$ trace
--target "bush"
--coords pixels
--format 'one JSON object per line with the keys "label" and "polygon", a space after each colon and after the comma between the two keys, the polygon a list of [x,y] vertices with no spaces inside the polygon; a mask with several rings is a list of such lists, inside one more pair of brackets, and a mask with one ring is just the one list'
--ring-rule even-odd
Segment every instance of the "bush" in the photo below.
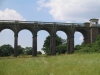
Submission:
{"label": "bush", "polygon": [[74,48],[74,50],[80,50],[82,46],[80,45],[76,45]]}
{"label": "bush", "polygon": [[0,56],[9,56],[14,53],[14,50],[12,46],[8,44],[6,45],[2,45],[0,48]]}
{"label": "bush", "polygon": [[56,47],[56,53],[61,54],[63,54],[67,52],[67,46],[64,44],[62,44]]}
{"label": "bush", "polygon": [[24,54],[28,55],[32,55],[32,47],[26,47],[23,51]]}
{"label": "bush", "polygon": [[37,55],[38,53],[39,55],[43,53],[41,51],[37,51]]}
{"label": "bush", "polygon": [[19,44],[17,50],[18,48],[18,55],[23,54],[24,47],[23,49]]}

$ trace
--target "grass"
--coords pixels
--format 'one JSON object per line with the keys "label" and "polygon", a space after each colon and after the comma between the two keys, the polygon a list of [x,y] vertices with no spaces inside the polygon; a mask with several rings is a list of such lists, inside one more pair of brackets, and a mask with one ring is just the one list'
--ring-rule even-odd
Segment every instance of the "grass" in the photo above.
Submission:
{"label": "grass", "polygon": [[69,54],[64,55],[50,56],[40,56],[36,57],[26,56],[20,56],[16,58],[12,57],[0,57],[0,75],[100,75],[100,54],[98,53],[99,54],[93,53],[95,54],[75,54],[67,55]]}

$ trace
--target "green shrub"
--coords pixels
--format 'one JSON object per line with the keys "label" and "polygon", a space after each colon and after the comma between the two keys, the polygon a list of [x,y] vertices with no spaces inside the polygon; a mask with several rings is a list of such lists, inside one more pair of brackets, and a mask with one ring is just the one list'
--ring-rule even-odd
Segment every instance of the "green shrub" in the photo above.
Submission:
{"label": "green shrub", "polygon": [[37,51],[37,54],[41,55],[43,53],[41,51]]}
{"label": "green shrub", "polygon": [[8,44],[4,44],[6,45],[2,45],[0,48],[0,56],[9,56],[14,53],[14,50],[12,46]]}

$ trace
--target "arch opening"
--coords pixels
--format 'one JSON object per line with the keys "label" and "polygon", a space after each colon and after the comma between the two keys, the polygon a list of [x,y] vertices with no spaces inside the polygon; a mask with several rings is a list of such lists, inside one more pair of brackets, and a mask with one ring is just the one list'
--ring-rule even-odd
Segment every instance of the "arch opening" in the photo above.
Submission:
{"label": "arch opening", "polygon": [[10,29],[3,29],[0,33],[0,44],[2,51],[0,51],[0,56],[9,56],[14,54],[14,32]]}
{"label": "arch opening", "polygon": [[[58,37],[60,37],[62,39],[62,42],[60,44],[57,44],[57,41],[56,41],[56,54],[63,54],[67,52],[67,34],[63,31],[60,30],[56,32],[56,35],[58,35]],[[56,39],[57,40],[57,39]]]}
{"label": "arch opening", "polygon": [[[17,50],[18,50],[18,56],[20,54],[32,55],[32,38],[33,38],[33,36],[32,33],[30,32],[30,30],[27,29],[24,29],[22,30],[18,33],[18,47]],[[21,50],[21,49],[23,49]],[[22,51],[22,50],[24,50]],[[20,51],[21,50],[21,51]]]}
{"label": "arch opening", "polygon": [[84,41],[84,37],[82,33],[78,31],[77,30],[74,34],[74,42],[75,42],[74,46],[77,45],[81,45]]}
{"label": "arch opening", "polygon": [[13,48],[14,46],[14,32],[10,29],[3,29],[0,33],[0,38],[1,42],[0,40],[0,46],[6,44],[10,44]]}
{"label": "arch opening", "polygon": [[81,32],[77,31],[74,33],[74,44],[75,42],[74,47],[74,52],[76,52],[82,49],[82,47],[84,44],[84,36]]}
{"label": "arch opening", "polygon": [[[41,53],[43,54],[47,54],[48,52],[48,50],[45,50],[46,48],[44,45],[44,43],[47,37],[51,35],[50,34],[47,30],[39,30],[37,34],[38,35],[37,38],[37,51],[43,52]],[[47,48],[49,49],[48,47],[50,46],[50,42],[49,44],[50,40],[48,40]]]}

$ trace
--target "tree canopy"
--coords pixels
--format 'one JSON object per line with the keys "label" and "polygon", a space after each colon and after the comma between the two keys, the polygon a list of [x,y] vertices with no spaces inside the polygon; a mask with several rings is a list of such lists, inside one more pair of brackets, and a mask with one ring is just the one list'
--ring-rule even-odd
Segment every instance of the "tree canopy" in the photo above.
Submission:
{"label": "tree canopy", "polygon": [[8,44],[7,44],[0,46],[0,56],[9,56],[14,53],[14,50],[12,46]]}
{"label": "tree canopy", "polygon": [[[61,53],[63,53],[67,51],[67,46],[64,44],[66,44],[66,40],[64,39],[63,39],[57,35],[56,36],[56,52],[60,54]],[[50,54],[50,36],[47,36],[44,42],[42,50],[47,54]],[[64,50],[66,51],[61,51]]]}

